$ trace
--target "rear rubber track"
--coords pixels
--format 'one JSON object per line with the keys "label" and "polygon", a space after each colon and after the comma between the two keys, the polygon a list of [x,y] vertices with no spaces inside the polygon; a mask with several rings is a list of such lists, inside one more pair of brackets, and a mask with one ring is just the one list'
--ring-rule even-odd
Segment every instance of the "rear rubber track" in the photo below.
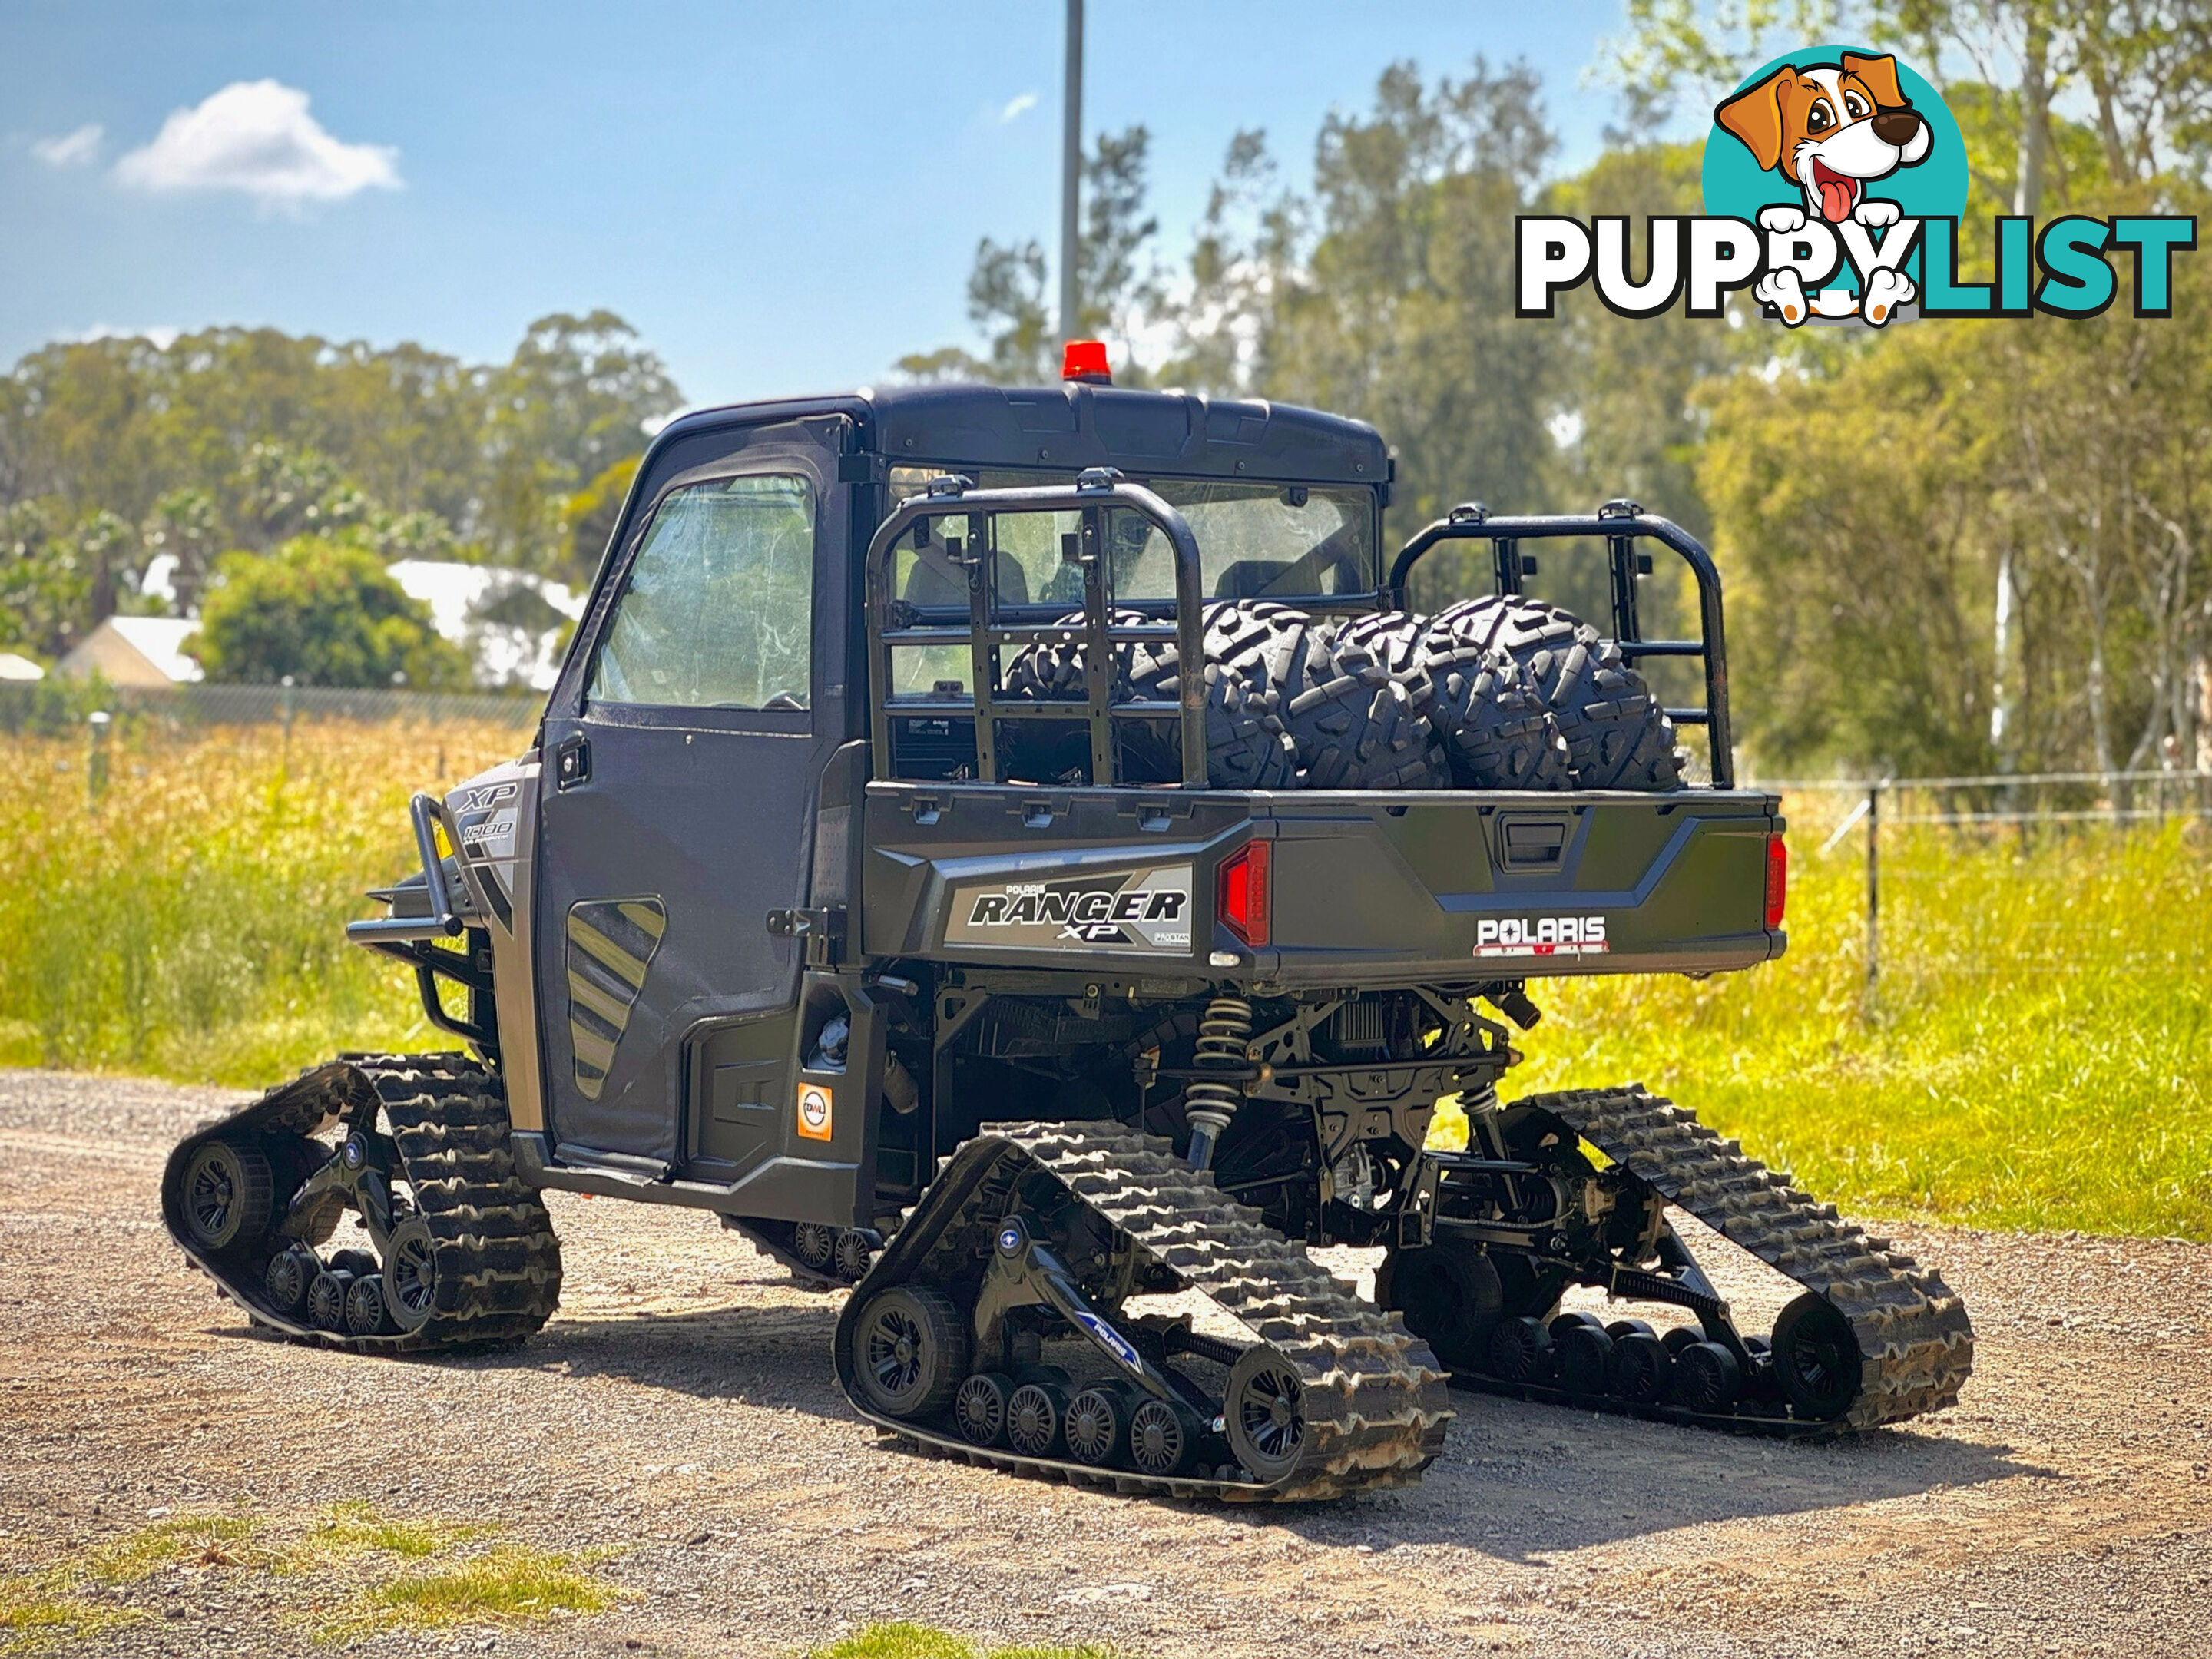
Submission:
{"label": "rear rubber track", "polygon": [[[860,1415],[934,1453],[1006,1471],[1138,1494],[1236,1502],[1316,1500],[1413,1483],[1440,1451],[1452,1413],[1443,1376],[1426,1344],[1407,1333],[1399,1315],[1376,1310],[1265,1222],[1258,1211],[1228,1200],[1209,1177],[1192,1170],[1164,1139],[1060,1123],[991,1124],[940,1164],[938,1182],[923,1197],[850,1299],[837,1328],[836,1358],[840,1382]],[[896,1283],[946,1284],[983,1254],[1019,1187],[1040,1170],[1243,1323],[1295,1366],[1303,1387],[1305,1434],[1298,1466],[1273,1485],[1141,1474],[974,1446],[942,1427],[884,1416],[863,1402],[853,1381],[852,1328],[860,1308],[878,1291]]]}
{"label": "rear rubber track", "polygon": [[1674,1204],[1801,1285],[1826,1297],[1850,1322],[1862,1354],[1862,1389],[1833,1431],[1861,1431],[1903,1421],[1954,1405],[1972,1368],[1973,1329],[1963,1302],[1936,1273],[1839,1218],[1835,1207],[1814,1200],[1680,1106],[1633,1085],[1613,1090],[1567,1091],[1528,1097],[1516,1103],[1551,1112]]}
{"label": "rear rubber track", "polygon": [[[514,1342],[533,1334],[556,1310],[562,1278],[560,1249],[541,1196],[516,1176],[508,1145],[510,1126],[499,1079],[465,1054],[356,1054],[313,1070],[187,1139],[173,1152],[163,1185],[163,1208],[173,1237],[190,1260],[258,1322],[298,1340],[359,1352],[418,1353]],[[262,1248],[214,1258],[198,1248],[182,1220],[173,1193],[193,1150],[210,1138],[313,1136],[372,1103],[381,1110],[417,1207],[434,1236],[434,1285],[432,1316],[416,1333],[358,1337],[325,1331],[276,1312],[268,1303],[261,1276],[270,1253],[290,1241],[272,1235]]]}

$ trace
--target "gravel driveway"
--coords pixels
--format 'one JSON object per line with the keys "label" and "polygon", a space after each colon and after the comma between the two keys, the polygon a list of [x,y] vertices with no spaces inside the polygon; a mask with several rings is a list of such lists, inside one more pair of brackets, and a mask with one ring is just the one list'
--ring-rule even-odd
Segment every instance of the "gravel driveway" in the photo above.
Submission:
{"label": "gravel driveway", "polygon": [[[600,1571],[623,1592],[613,1610],[532,1626],[365,1638],[364,1653],[793,1655],[876,1620],[919,1619],[997,1644],[1106,1641],[1133,1659],[1297,1655],[2212,1654],[2212,1247],[1886,1227],[1966,1295],[1978,1327],[1978,1370],[1959,1407],[1907,1429],[1832,1447],[1770,1443],[1462,1395],[1446,1453],[1416,1490],[1310,1510],[1223,1510],[1103,1496],[921,1459],[893,1449],[845,1410],[828,1364],[836,1298],[805,1289],[705,1215],[552,1195],[568,1273],[562,1311],[536,1341],[499,1357],[396,1363],[293,1346],[254,1335],[167,1242],[154,1197],[166,1147],[234,1097],[215,1091],[62,1074],[0,1072],[0,1577],[51,1570],[167,1515],[236,1510],[298,1528],[335,1504],[365,1501],[398,1519],[497,1523],[507,1539],[550,1549],[605,1553]],[[74,1645],[81,1652],[205,1656],[325,1652],[307,1620],[322,1588],[213,1553],[109,1594],[134,1620]],[[1711,1265],[1741,1309],[1778,1307],[1780,1284],[1717,1250]]]}

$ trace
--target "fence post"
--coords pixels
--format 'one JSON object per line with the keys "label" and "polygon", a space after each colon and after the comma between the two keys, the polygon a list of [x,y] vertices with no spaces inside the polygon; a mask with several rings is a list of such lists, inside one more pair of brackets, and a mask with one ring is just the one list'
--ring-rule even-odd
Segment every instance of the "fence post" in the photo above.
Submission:
{"label": "fence post", "polygon": [[88,808],[97,810],[106,787],[109,769],[108,739],[112,719],[108,711],[92,711],[88,716],[88,743],[87,798]]}
{"label": "fence post", "polygon": [[1879,844],[1880,800],[1886,781],[1869,785],[1866,819],[1867,909],[1866,921],[1865,974],[1868,988],[1872,991],[1877,982],[1879,965],[1880,914]]}

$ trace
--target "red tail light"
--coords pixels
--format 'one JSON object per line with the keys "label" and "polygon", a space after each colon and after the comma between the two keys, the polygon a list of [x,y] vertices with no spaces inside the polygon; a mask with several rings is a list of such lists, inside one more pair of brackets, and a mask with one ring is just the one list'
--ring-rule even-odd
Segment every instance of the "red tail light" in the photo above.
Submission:
{"label": "red tail light", "polygon": [[1788,869],[1788,856],[1784,838],[1779,833],[1769,836],[1766,851],[1765,908],[1765,926],[1771,931],[1782,927],[1786,904]]}
{"label": "red tail light", "polygon": [[1218,871],[1217,915],[1222,924],[1249,949],[1265,949],[1271,940],[1270,887],[1271,843],[1256,839],[1248,842],[1223,863]]}

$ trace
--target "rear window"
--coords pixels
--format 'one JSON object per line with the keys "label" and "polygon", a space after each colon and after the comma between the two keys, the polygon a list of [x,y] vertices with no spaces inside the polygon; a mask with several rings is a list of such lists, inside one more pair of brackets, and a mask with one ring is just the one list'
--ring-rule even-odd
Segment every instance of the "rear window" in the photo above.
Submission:
{"label": "rear window", "polygon": [[[1286,601],[1370,595],[1380,588],[1375,492],[1367,488],[1138,478],[1184,514],[1200,549],[1204,591],[1210,599],[1262,599]],[[1076,514],[997,516],[992,526],[996,550],[994,574],[1000,604],[1081,605],[1081,569],[1064,556],[1079,526]],[[1138,514],[1115,512],[1109,525],[1110,598],[1117,603],[1173,599],[1174,561],[1164,535]],[[964,520],[933,520],[930,541],[918,547],[909,538],[902,544],[894,575],[897,596],[921,606],[965,604],[966,581],[942,538],[965,534]],[[982,489],[1026,487],[1065,481],[1064,475],[987,471],[976,480]],[[890,492],[893,502],[919,492],[943,467],[893,468]]]}

